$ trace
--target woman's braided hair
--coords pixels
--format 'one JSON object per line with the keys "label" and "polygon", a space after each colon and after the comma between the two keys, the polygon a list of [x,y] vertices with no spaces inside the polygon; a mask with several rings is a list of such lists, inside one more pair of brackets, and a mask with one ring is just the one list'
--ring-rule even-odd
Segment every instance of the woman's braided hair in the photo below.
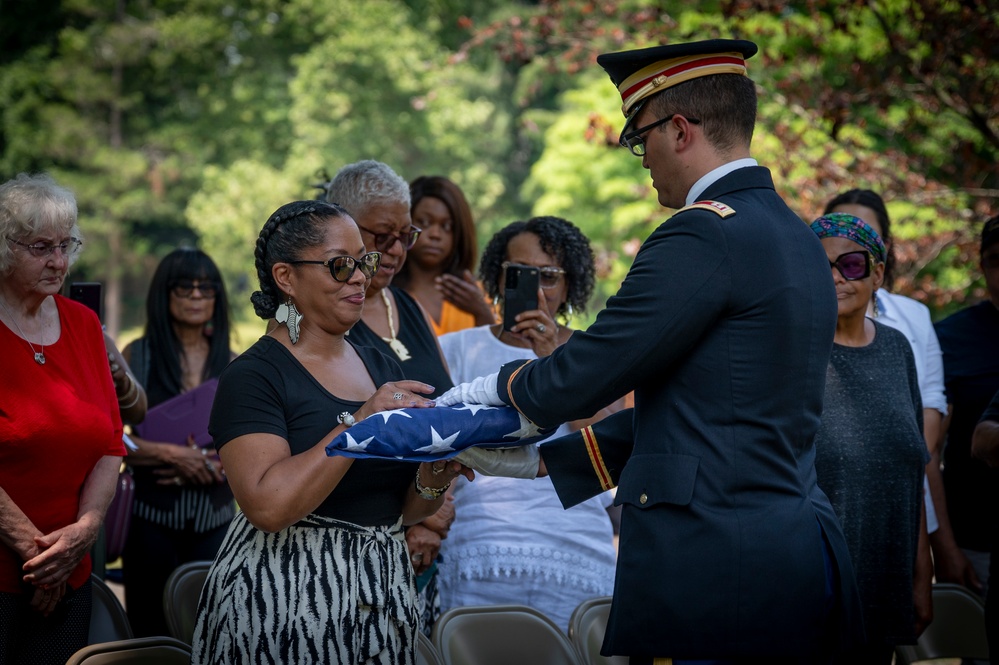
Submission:
{"label": "woman's braided hair", "polygon": [[262,227],[255,246],[255,266],[261,289],[251,294],[250,299],[256,314],[263,319],[272,319],[284,296],[273,279],[272,268],[277,263],[287,263],[299,259],[301,250],[321,244],[325,240],[326,226],[322,223],[332,218],[353,219],[339,204],[306,199],[286,204],[277,209]]}

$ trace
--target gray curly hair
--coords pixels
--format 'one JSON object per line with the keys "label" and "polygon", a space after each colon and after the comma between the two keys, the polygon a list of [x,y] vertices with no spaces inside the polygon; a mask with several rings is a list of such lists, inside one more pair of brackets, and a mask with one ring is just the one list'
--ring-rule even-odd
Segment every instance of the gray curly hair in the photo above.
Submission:
{"label": "gray curly hair", "polygon": [[[68,189],[59,185],[47,174],[32,175],[21,173],[14,178],[0,185],[0,238],[21,242],[32,239],[46,232],[54,232],[82,240],[82,234],[77,222],[78,209],[74,194]],[[10,242],[1,242],[0,247],[0,274],[8,275],[13,266],[13,249]],[[67,257],[71,266],[79,256],[78,245]]]}
{"label": "gray curly hair", "polygon": [[325,200],[330,203],[336,203],[348,211],[355,218],[362,216],[365,210],[371,205],[401,203],[410,208],[410,189],[408,183],[386,164],[373,160],[363,160],[345,166],[339,170],[326,188]]}

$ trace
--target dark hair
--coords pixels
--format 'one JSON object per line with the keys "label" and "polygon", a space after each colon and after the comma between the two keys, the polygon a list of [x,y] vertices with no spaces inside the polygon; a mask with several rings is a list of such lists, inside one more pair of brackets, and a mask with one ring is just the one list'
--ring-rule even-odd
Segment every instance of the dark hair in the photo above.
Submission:
{"label": "dark hair", "polygon": [[345,209],[336,204],[312,200],[306,200],[285,204],[272,213],[260,231],[255,248],[255,266],[261,290],[252,293],[250,299],[256,314],[263,319],[272,319],[283,298],[271,272],[274,264],[291,262],[300,259],[301,250],[319,245],[324,241],[326,229],[323,223],[330,218],[352,219]]}
{"label": "dark hair", "polygon": [[163,386],[172,394],[179,394],[183,389],[180,357],[183,349],[174,328],[170,310],[170,292],[179,280],[213,281],[217,286],[212,317],[210,321],[209,352],[202,379],[219,376],[230,360],[230,339],[229,306],[224,283],[221,274],[213,260],[203,251],[193,248],[180,248],[169,253],[162,259],[152,277],[146,302],[147,319],[145,333],[149,345],[150,375],[158,377]]}
{"label": "dark hair", "polygon": [[[454,182],[443,176],[420,176],[410,184],[411,204],[411,215],[415,210],[417,205],[422,199],[430,197],[439,199],[447,208],[452,221],[453,247],[444,272],[460,276],[466,270],[473,270],[478,253],[475,227],[471,209],[462,191]],[[402,266],[395,281],[404,286],[408,280],[409,264],[408,260]]]}
{"label": "dark hair", "polygon": [[551,216],[542,216],[523,221],[513,222],[496,233],[487,244],[480,261],[479,276],[489,296],[496,299],[500,294],[499,283],[502,272],[502,263],[507,259],[507,247],[513,238],[524,233],[531,233],[538,237],[542,249],[557,260],[560,267],[565,270],[565,276],[568,285],[566,301],[555,314],[566,314],[566,304],[570,304],[577,313],[585,311],[595,284],[595,259],[588,239],[575,225],[564,219]]}
{"label": "dark hair", "polygon": [[840,205],[858,205],[871,209],[875,214],[877,220],[863,220],[869,223],[873,221],[877,223],[880,228],[879,233],[887,249],[884,277],[884,288],[890,291],[893,285],[894,275],[895,258],[890,227],[890,221],[886,206],[881,196],[872,190],[855,188],[839,194],[829,201],[826,206],[823,214],[828,214]]}
{"label": "dark hair", "polygon": [[650,107],[659,119],[674,113],[698,119],[709,142],[719,150],[725,152],[737,147],[749,147],[755,127],[757,110],[757,97],[755,84],[749,77],[736,74],[716,74],[697,78],[666,89],[650,98]]}

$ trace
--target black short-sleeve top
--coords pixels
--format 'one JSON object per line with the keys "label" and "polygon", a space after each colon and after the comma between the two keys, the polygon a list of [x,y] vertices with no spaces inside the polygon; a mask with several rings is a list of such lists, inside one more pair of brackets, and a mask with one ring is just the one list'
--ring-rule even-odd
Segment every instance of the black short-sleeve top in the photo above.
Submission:
{"label": "black short-sleeve top", "polygon": [[454,385],[442,357],[435,335],[418,304],[410,295],[400,288],[389,287],[394,296],[399,313],[399,329],[396,337],[405,345],[411,357],[404,361],[399,359],[389,345],[362,321],[358,321],[349,332],[348,337],[355,345],[368,346],[387,355],[399,364],[406,379],[421,381],[436,388],[432,393],[424,396],[431,398],[438,397]]}
{"label": "black short-sleeve top", "polygon": [[[209,429],[218,450],[236,437],[258,433],[274,434],[288,441],[292,456],[328,442],[327,434],[338,424],[337,417],[342,412],[355,413],[364,403],[343,399],[327,391],[281,343],[266,335],[232,362],[222,374],[211,414]],[[364,526],[384,526],[394,524],[400,517],[405,496],[413,482],[416,463],[375,460],[354,460],[350,468],[335,488],[314,512],[320,515]],[[354,345],[376,386],[402,377],[401,370],[391,359],[373,349]]]}

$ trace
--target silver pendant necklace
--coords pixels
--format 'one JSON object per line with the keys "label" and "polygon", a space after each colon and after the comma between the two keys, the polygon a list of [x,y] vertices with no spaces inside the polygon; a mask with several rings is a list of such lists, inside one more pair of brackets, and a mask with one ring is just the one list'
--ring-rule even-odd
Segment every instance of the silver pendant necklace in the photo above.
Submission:
{"label": "silver pendant necklace", "polygon": [[34,359],[37,364],[42,365],[46,364],[46,358],[44,354],[44,345],[40,345],[42,350],[37,351],[32,343],[28,339],[20,327],[17,321],[1,298],[0,300],[0,305],[14,324],[18,332],[31,349],[34,355]]}
{"label": "silver pendant necklace", "polygon": [[397,338],[393,320],[393,309],[391,303],[383,288],[380,293],[386,307],[390,337],[381,337],[382,340],[386,342],[401,361],[409,360],[411,356],[405,345]]}

